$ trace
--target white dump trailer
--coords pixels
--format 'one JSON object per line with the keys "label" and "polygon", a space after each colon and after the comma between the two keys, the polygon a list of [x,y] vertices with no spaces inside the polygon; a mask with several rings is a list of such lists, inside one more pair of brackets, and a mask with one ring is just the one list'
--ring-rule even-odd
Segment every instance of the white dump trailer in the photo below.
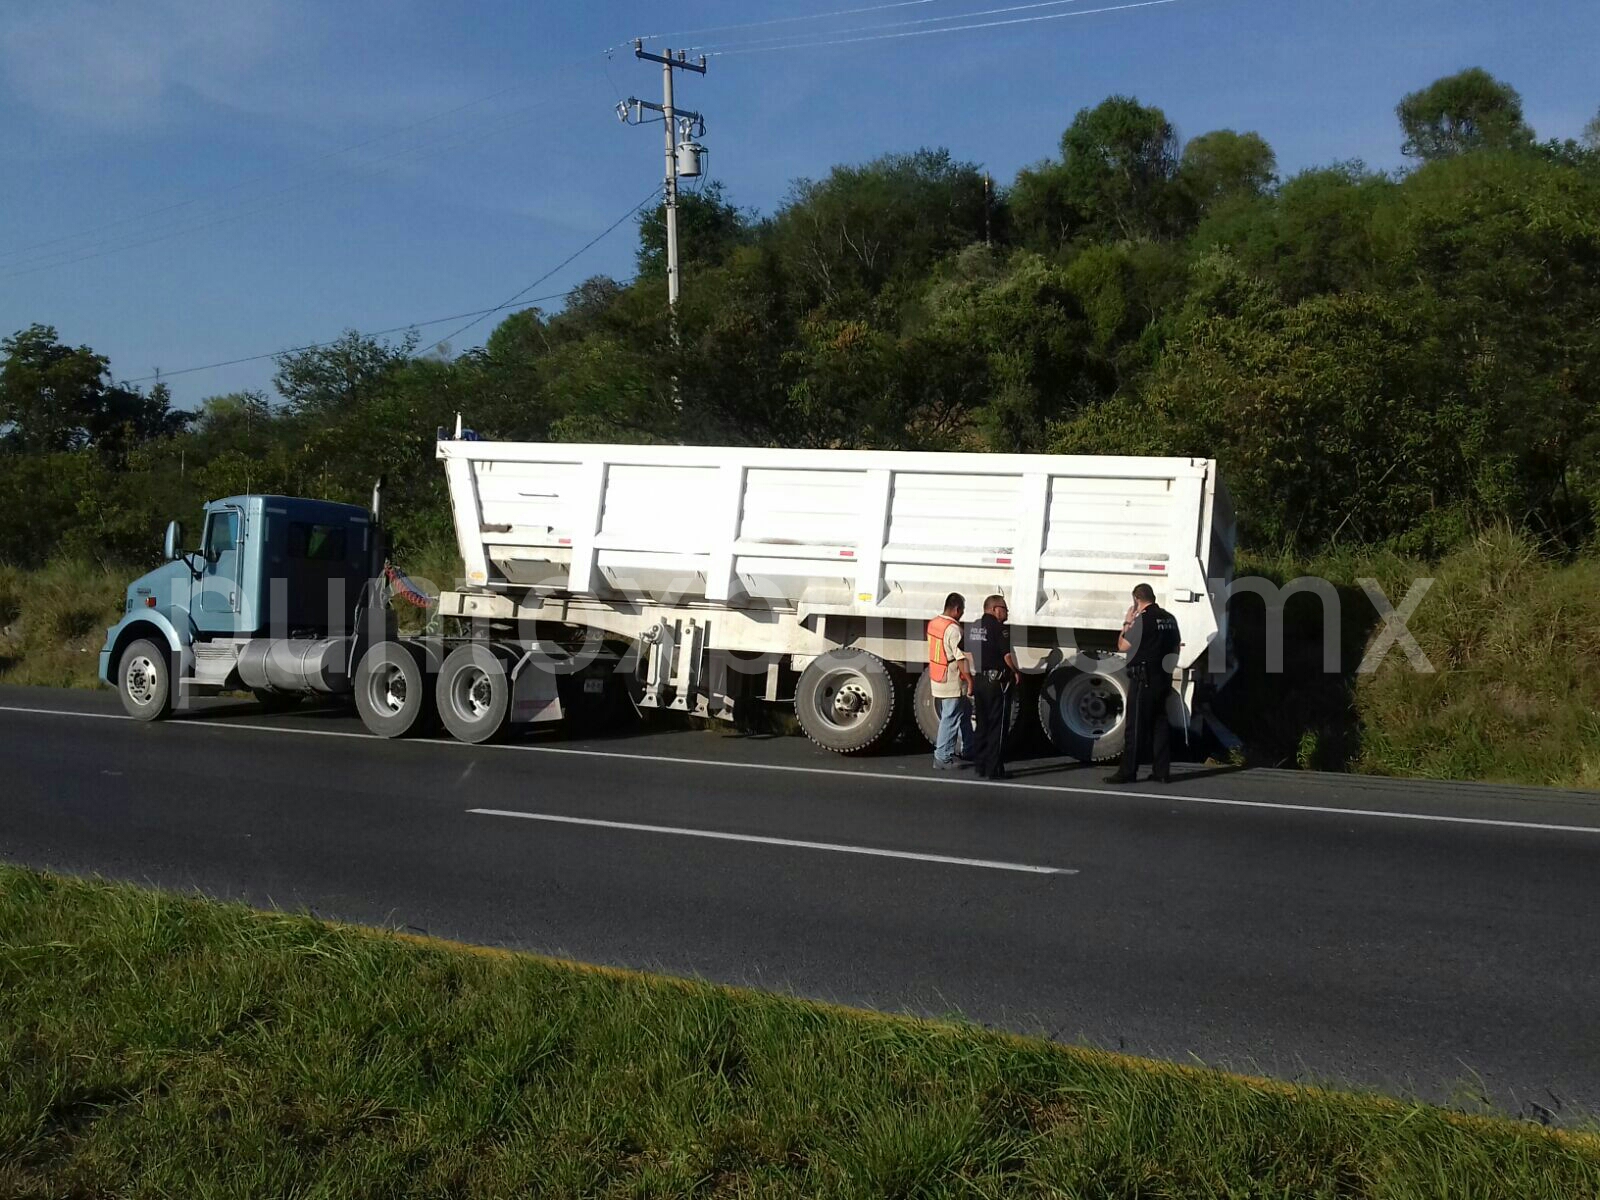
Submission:
{"label": "white dump trailer", "polygon": [[[1233,572],[1234,514],[1213,462],[1206,459],[795,450],[723,447],[511,443],[468,437],[439,440],[465,573],[464,587],[441,596],[441,611],[471,621],[480,658],[499,662],[490,683],[514,689],[491,709],[496,721],[531,720],[559,713],[559,695],[539,688],[526,668],[530,648],[560,645],[571,663],[602,661],[639,706],[730,718],[754,702],[792,702],[808,736],[831,750],[850,754],[878,743],[914,721],[927,734],[936,726],[926,683],[926,626],[952,590],[966,595],[970,619],[993,592],[1008,601],[1014,649],[1030,684],[1013,698],[1013,726],[1019,733],[1040,727],[1062,752],[1092,761],[1121,753],[1125,686],[1115,645],[1134,584],[1148,582],[1182,627],[1171,720],[1198,728],[1209,685],[1225,667],[1225,592]],[[437,702],[459,737],[485,682],[469,671],[454,683],[440,676]],[[581,692],[606,690],[591,664]]]}

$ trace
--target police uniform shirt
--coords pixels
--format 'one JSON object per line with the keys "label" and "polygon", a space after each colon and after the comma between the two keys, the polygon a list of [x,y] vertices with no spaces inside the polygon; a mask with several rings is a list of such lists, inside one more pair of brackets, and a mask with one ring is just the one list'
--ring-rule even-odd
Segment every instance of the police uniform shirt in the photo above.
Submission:
{"label": "police uniform shirt", "polygon": [[1005,656],[1011,652],[1009,632],[1005,624],[991,613],[986,613],[969,627],[968,646],[973,659],[974,668],[978,673],[1006,670]]}
{"label": "police uniform shirt", "polygon": [[1161,669],[1165,660],[1179,649],[1180,638],[1178,624],[1174,616],[1152,602],[1141,611],[1125,636],[1132,647],[1128,654],[1127,665]]}

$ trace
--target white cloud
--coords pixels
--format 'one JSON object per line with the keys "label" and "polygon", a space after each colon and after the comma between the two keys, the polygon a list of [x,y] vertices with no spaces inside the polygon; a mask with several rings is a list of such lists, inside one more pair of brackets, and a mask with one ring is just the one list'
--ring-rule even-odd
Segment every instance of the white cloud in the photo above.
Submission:
{"label": "white cloud", "polygon": [[73,120],[109,126],[141,125],[156,119],[174,92],[187,88],[222,102],[244,89],[277,49],[280,35],[288,22],[281,6],[264,0],[143,0],[139,3],[116,3],[103,0],[55,0],[47,4],[8,4],[0,21],[0,76],[9,90],[38,111]]}

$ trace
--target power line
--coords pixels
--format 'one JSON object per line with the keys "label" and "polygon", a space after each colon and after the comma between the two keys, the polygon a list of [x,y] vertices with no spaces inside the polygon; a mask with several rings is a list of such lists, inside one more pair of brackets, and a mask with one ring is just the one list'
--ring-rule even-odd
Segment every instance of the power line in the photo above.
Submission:
{"label": "power line", "polygon": [[[468,318],[473,319],[433,345],[453,339],[486,317],[502,311],[523,300],[527,293],[568,265],[611,233],[658,194],[653,187],[651,193],[625,213],[603,231],[532,283],[507,300],[493,307],[421,321],[415,321],[389,328],[359,333],[360,337],[376,337]],[[172,370],[164,370],[145,376],[119,381],[126,384],[134,384],[264,360],[334,345],[343,338],[276,350],[213,363]],[[545,301],[565,298],[572,293],[567,291],[529,298],[524,302],[531,305]]]}
{"label": "power line", "polygon": [[[707,33],[719,32],[827,19],[840,16],[855,15],[940,2],[942,0],[895,0],[895,2],[883,3],[862,7],[763,20],[677,31],[668,33],[641,35],[641,40],[652,41],[671,38],[675,39]],[[685,45],[684,49],[699,49]]]}
{"label": "power line", "polygon": [[1132,10],[1178,3],[1180,0],[1141,0],[1135,2],[1063,13],[1055,13],[931,29],[921,29],[815,41],[802,41],[773,46],[759,46],[747,49],[731,49],[706,53],[706,57],[762,53],[842,45],[1026,24],[1044,21]]}
{"label": "power line", "polygon": [[[163,370],[153,374],[119,381],[128,384],[167,379],[176,376],[228,367],[334,345],[346,335],[342,335],[338,339],[286,348],[224,361],[173,370]],[[415,321],[391,328],[357,333],[361,337],[376,337],[444,323],[475,315],[487,315],[496,309],[483,309],[422,321]],[[558,293],[553,295],[533,298],[529,303],[564,297],[567,293]]]}
{"label": "power line", "polygon": [[604,230],[561,262],[504,302],[477,315],[465,325],[435,343],[448,342],[480,322],[486,316],[504,309],[519,301],[526,293],[544,282],[606,237],[657,196],[658,190],[653,187],[647,195]]}
{"label": "power line", "polygon": [[[856,26],[832,32],[838,35],[854,34],[878,30],[904,28],[920,25],[937,24],[995,15],[1045,8],[1052,8],[1081,3],[1086,0],[1034,0],[1034,2],[990,9],[876,24]],[[791,33],[772,37],[708,43],[695,49],[710,51],[720,47],[725,51],[732,48],[793,41],[797,35]]]}

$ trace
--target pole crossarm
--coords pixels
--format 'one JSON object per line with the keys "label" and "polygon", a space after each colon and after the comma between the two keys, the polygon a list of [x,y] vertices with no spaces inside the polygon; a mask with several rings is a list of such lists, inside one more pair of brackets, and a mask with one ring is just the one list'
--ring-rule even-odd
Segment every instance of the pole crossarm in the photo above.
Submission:
{"label": "pole crossarm", "polygon": [[691,62],[681,50],[675,58],[669,48],[665,56],[657,55],[643,50],[642,39],[635,39],[635,54],[637,58],[664,64],[670,67],[692,71],[705,75],[707,68],[707,58],[703,55],[699,56],[698,62]]}
{"label": "pole crossarm", "polygon": [[[675,106],[672,111],[677,119],[691,121],[696,127],[703,136],[705,123],[701,113]],[[631,97],[623,105],[623,109],[641,109],[663,114],[663,118],[667,112],[666,106]]]}

